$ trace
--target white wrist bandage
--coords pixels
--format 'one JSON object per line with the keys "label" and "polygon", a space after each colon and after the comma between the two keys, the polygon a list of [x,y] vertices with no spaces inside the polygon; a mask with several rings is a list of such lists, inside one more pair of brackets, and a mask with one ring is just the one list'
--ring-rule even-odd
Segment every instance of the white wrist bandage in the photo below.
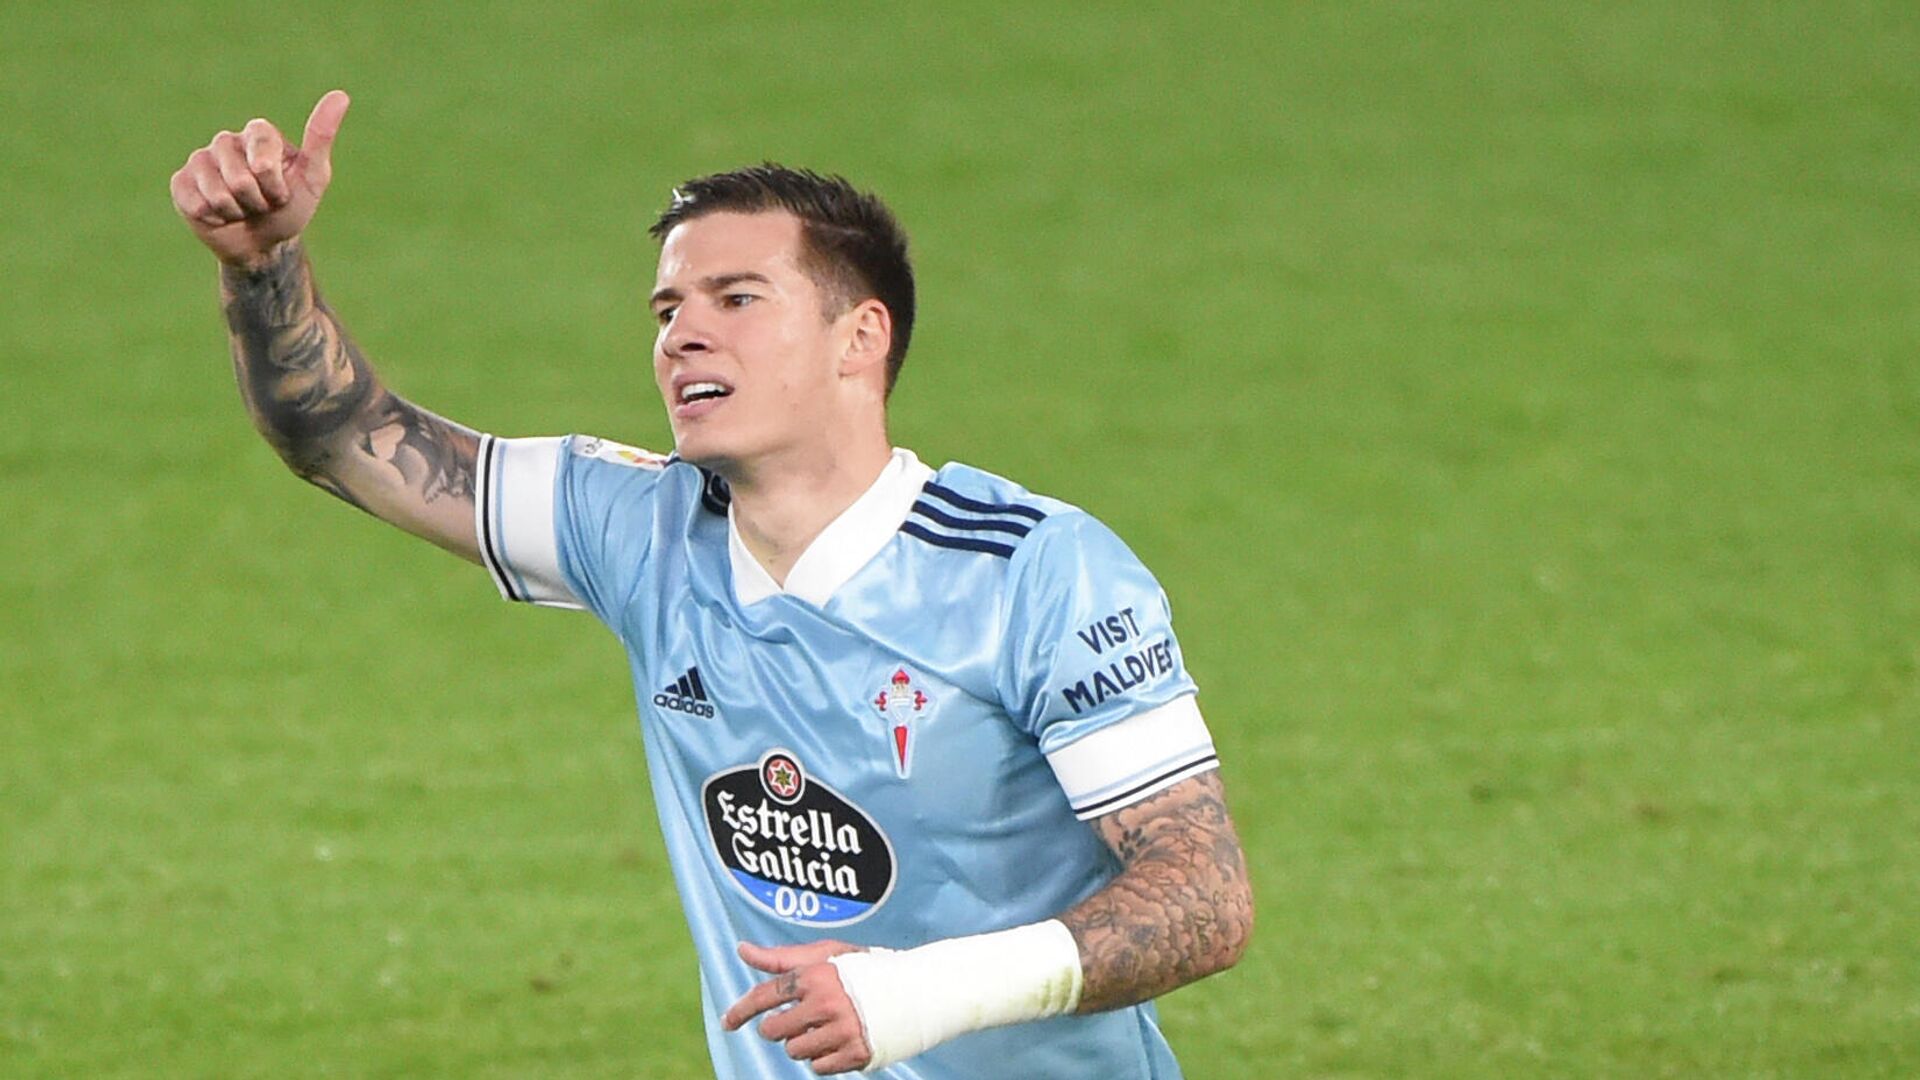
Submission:
{"label": "white wrist bandage", "polygon": [[877,1069],[911,1057],[965,1032],[1065,1014],[1077,1008],[1082,988],[1082,973],[1077,946],[1070,931],[1057,919],[992,933],[947,939],[904,951],[881,949],[847,953],[830,958],[861,1018],[873,1058],[867,1069]]}

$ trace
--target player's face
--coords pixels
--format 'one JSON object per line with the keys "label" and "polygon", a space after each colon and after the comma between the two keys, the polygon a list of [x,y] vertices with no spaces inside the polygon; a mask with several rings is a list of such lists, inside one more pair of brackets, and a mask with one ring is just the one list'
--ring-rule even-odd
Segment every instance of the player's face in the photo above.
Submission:
{"label": "player's face", "polygon": [[846,350],[847,330],[826,312],[826,297],[798,263],[802,240],[799,219],[781,211],[755,214],[714,213],[679,224],[664,239],[651,306],[658,329],[653,356],[656,381],[665,403],[680,457],[710,467],[752,467],[757,461],[831,438],[834,427],[838,358]]}

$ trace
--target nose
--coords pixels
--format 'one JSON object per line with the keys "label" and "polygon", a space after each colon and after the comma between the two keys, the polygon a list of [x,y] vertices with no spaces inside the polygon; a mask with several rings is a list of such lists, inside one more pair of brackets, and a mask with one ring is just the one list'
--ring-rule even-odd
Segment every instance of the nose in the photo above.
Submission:
{"label": "nose", "polygon": [[668,357],[678,357],[711,351],[713,344],[702,319],[688,309],[692,305],[683,305],[676,309],[662,334],[662,350]]}

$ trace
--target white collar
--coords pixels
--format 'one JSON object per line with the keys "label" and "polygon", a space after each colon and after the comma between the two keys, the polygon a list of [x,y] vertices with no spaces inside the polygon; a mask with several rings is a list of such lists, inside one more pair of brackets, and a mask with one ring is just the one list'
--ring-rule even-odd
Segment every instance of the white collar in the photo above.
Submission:
{"label": "white collar", "polygon": [[890,460],[869,488],[822,530],[793,564],[783,589],[747,549],[739,534],[733,506],[728,507],[729,549],[734,593],[742,607],[784,592],[819,607],[880,552],[898,530],[934,470],[923,464],[911,450],[894,448]]}

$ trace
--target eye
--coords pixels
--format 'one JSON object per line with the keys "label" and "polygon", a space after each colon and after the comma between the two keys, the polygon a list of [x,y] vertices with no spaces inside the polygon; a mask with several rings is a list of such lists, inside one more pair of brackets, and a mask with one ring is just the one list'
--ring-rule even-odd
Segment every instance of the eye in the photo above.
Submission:
{"label": "eye", "polygon": [[669,306],[656,309],[655,313],[656,321],[663,326],[670,322],[677,310],[676,307]]}
{"label": "eye", "polygon": [[757,295],[746,293],[731,293],[723,296],[723,303],[729,308],[743,308],[758,299]]}

